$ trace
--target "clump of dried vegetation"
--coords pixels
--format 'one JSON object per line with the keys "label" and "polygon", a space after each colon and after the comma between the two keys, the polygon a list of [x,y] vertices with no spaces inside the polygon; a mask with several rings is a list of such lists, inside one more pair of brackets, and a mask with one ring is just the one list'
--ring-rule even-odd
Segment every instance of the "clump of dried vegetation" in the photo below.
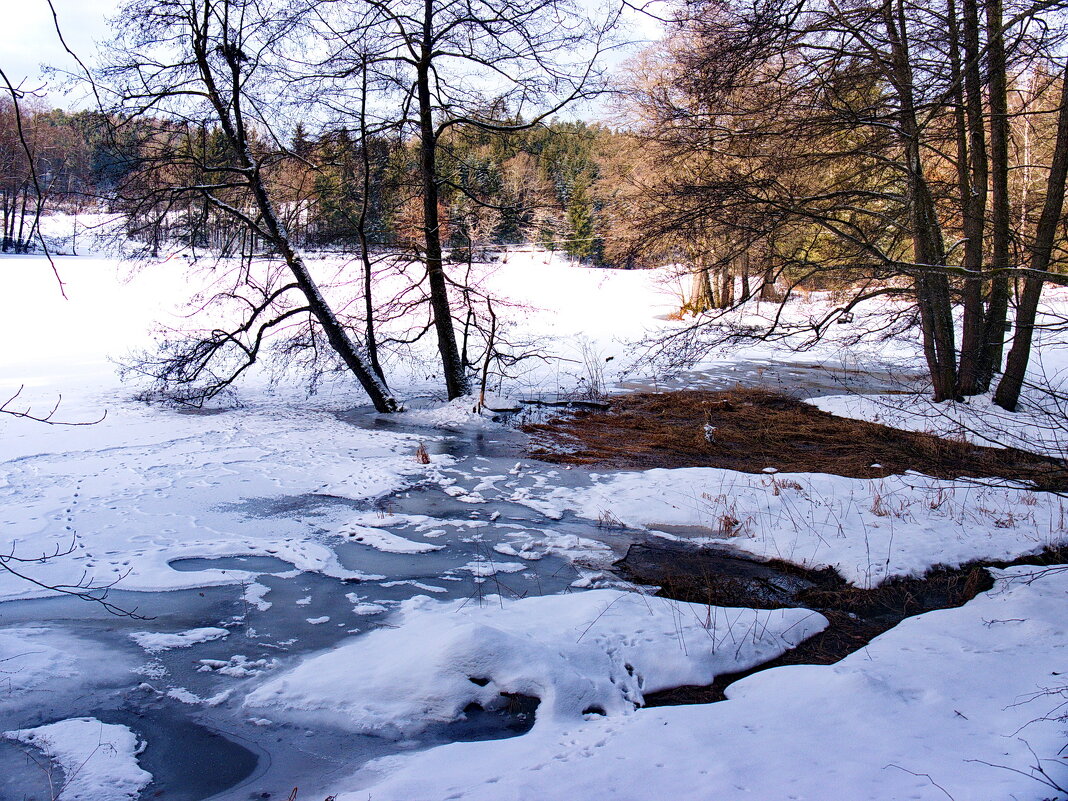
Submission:
{"label": "clump of dried vegetation", "polygon": [[[904,431],[873,423],[834,416],[794,398],[761,389],[736,389],[725,391],[684,391],[625,395],[614,399],[609,411],[584,411],[522,428],[531,435],[530,454],[536,458],[557,463],[597,465],[625,469],[672,468],[703,465],[759,474],[769,467],[782,472],[822,472],[857,478],[879,478],[912,470],[939,478],[1000,478],[1029,481],[1041,489],[1068,490],[1068,469],[1059,461],[1019,450],[981,447],[956,439],[946,439],[929,434]],[[707,425],[715,430],[713,442],[706,435]]]}

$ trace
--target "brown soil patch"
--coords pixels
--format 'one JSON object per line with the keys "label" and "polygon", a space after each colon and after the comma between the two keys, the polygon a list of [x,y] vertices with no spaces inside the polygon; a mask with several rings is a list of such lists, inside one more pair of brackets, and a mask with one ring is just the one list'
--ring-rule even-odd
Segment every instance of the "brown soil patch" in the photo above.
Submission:
{"label": "brown soil patch", "polygon": [[[981,447],[928,434],[908,432],[873,423],[837,417],[791,397],[763,390],[741,388],[722,392],[690,391],[630,394],[614,399],[609,411],[582,411],[543,423],[522,427],[532,437],[529,450],[532,457],[556,463],[594,465],[623,469],[638,469],[706,466],[756,473],[772,466],[781,472],[822,472],[857,478],[877,478],[912,470],[941,478],[992,477],[1033,481],[1038,489],[1068,489],[1068,471],[1061,462],[1018,450]],[[711,442],[706,437],[706,425],[714,427]]]}

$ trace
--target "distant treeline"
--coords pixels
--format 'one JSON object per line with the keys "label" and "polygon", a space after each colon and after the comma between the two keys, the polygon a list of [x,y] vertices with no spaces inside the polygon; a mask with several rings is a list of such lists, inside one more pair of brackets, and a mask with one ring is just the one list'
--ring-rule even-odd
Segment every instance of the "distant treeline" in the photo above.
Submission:
{"label": "distant treeline", "polygon": [[[207,201],[185,192],[168,193],[168,183],[184,188],[197,183],[218,187],[232,167],[233,157],[219,129],[142,118],[132,123],[89,111],[22,109],[21,138],[12,102],[0,102],[0,202],[3,207],[3,252],[32,250],[41,211],[108,211],[126,214],[129,233],[157,251],[168,243],[232,254],[256,245],[246,241],[243,226]],[[594,264],[605,264],[599,200],[594,196],[602,158],[618,135],[600,124],[555,121],[508,135],[468,129],[441,142],[441,221],[454,260],[498,245],[530,243]],[[344,127],[311,130],[300,124],[267,175],[293,240],[305,247],[343,250],[360,248],[362,235],[371,247],[409,249],[418,243],[421,223],[417,144],[389,134],[353,132]],[[168,164],[158,163],[165,139]]]}

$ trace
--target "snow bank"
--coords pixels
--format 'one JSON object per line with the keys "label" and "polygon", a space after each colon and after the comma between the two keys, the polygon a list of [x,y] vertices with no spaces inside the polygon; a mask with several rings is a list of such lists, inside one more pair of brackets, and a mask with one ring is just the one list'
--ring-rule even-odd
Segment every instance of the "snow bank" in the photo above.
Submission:
{"label": "snow bank", "polygon": [[681,468],[595,476],[595,484],[584,489],[557,488],[540,497],[517,497],[513,499],[557,518],[567,509],[591,520],[609,519],[634,528],[664,529],[663,536],[678,537],[671,529],[684,528],[686,537],[700,544],[728,545],[761,558],[777,558],[815,568],[831,566],[857,587],[872,587],[893,576],[920,576],[934,565],[957,566],[977,559],[1006,560],[1041,551],[1046,545],[1067,541],[1065,501],[1055,495],[972,480],[943,480],[913,473],[874,480],[848,478],[824,474],[790,474],[754,475],[713,468]]}
{"label": "snow bank", "polygon": [[1043,798],[1051,793],[1032,777],[1036,757],[1063,787],[1068,769],[1057,756],[1063,745],[1063,722],[1044,719],[1063,699],[1044,694],[1045,687],[1064,686],[1066,570],[1032,579],[1024,568],[1003,572],[995,589],[960,608],[913,617],[834,666],[789,666],[757,673],[731,686],[728,701],[716,704],[643,709],[631,715],[557,722],[510,740],[445,745],[422,753],[379,760],[343,784],[338,801],[497,801],[511,799],[623,801],[792,799],[870,801]]}
{"label": "snow bank", "polygon": [[712,607],[611,590],[511,600],[489,597],[481,608],[470,602],[439,602],[422,595],[402,603],[391,628],[379,629],[311,659],[255,689],[246,697],[245,705],[271,715],[310,724],[323,723],[356,732],[394,737],[410,736],[432,724],[459,720],[468,703],[494,709],[507,703],[502,693],[518,693],[541,698],[536,721],[578,722],[584,713],[595,711],[613,717],[643,704],[643,693],[689,684],[709,684],[717,674],[740,670],[767,661],[824,628],[827,621],[817,613],[797,609],[773,611]]}
{"label": "snow bank", "polygon": [[402,423],[449,430],[479,428],[496,428],[500,425],[492,420],[495,411],[510,411],[519,409],[517,404],[510,399],[487,393],[483,409],[479,407],[480,401],[478,395],[466,395],[443,404],[431,404],[418,409],[414,407],[389,419]]}
{"label": "snow bank", "polygon": [[1008,412],[993,404],[990,395],[975,396],[963,402],[934,403],[928,396],[890,394],[886,395],[839,395],[810,399],[809,403],[824,411],[843,417],[880,423],[895,428],[954,438],[989,447],[1013,447],[1062,459],[1068,449],[1068,428],[1065,424],[1063,411],[1037,397],[1029,404],[1026,398],[1019,412]]}
{"label": "snow bank", "polygon": [[136,756],[144,748],[132,731],[124,725],[103,723],[97,719],[85,717],[69,719],[31,729],[4,732],[3,737],[39,748],[62,769],[64,782],[55,801],[137,801],[142,789],[152,780],[152,775],[140,768]]}

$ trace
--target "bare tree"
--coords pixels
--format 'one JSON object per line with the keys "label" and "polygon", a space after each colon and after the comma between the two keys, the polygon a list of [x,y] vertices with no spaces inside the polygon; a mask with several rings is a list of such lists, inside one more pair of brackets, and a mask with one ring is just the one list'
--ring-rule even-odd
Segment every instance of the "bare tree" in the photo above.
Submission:
{"label": "bare tree", "polygon": [[[1000,365],[1010,274],[1047,273],[1039,257],[1041,226],[1010,228],[1008,86],[1015,77],[1058,55],[1066,34],[1061,4],[1015,4],[1006,16],[998,0],[958,0],[920,4],[905,0],[875,0],[845,4],[830,0],[789,3],[776,0],[711,0],[686,5],[676,19],[659,78],[640,86],[637,114],[664,167],[664,180],[649,183],[646,213],[653,241],[701,223],[728,244],[723,260],[761,253],[763,272],[771,271],[787,288],[818,285],[852,288],[852,298],[812,326],[817,338],[834,318],[873,297],[912,298],[935,399],[943,401],[986,390]],[[963,337],[958,340],[953,318],[958,305],[963,309]],[[1011,242],[1034,243],[1021,250],[1026,257],[1012,261]],[[1056,194],[1059,172],[1052,168],[1048,190]]]}
{"label": "bare tree", "polygon": [[[285,227],[271,191],[270,173],[288,154],[275,132],[278,121],[271,112],[287,85],[287,41],[299,21],[288,4],[247,0],[130,0],[119,10],[124,25],[100,73],[112,100],[112,116],[126,126],[138,120],[151,120],[138,177],[150,180],[142,198],[163,219],[192,196],[239,225],[239,230],[266,246],[286,266],[290,281],[276,280],[258,287],[254,300],[232,290],[219,296],[247,304],[245,319],[234,329],[218,329],[158,364],[157,376],[191,385],[208,373],[207,393],[218,392],[258,358],[268,333],[302,315],[312,319],[329,345],[358,380],[377,410],[389,412],[400,408],[362,345],[350,335],[324,296]],[[187,146],[188,132],[205,128],[218,131],[227,150],[220,156],[192,152]],[[214,360],[227,355],[237,357],[236,366],[220,373],[210,371]],[[176,167],[192,167],[194,181],[182,180]],[[300,297],[300,303],[283,303],[294,292]],[[240,274],[234,286],[246,284]]]}
{"label": "bare tree", "polygon": [[[1068,175],[1068,63],[1062,78],[1056,142],[1048,175],[1045,202],[1031,248],[1030,268],[1039,273],[1049,270],[1056,235],[1060,227]],[[1016,332],[1007,360],[1005,372],[995,394],[995,403],[1011,412],[1016,409],[1029,360],[1040,297],[1045,282],[1041,274],[1032,274],[1027,277],[1016,315]]]}
{"label": "bare tree", "polygon": [[338,0],[313,4],[318,34],[329,46],[330,61],[321,65],[319,75],[334,75],[342,92],[346,81],[360,75],[362,97],[366,97],[368,69],[374,76],[370,89],[380,93],[380,104],[392,103],[400,130],[411,132],[418,144],[418,167],[421,213],[419,258],[425,263],[428,298],[448,395],[452,399],[470,392],[469,380],[455,332],[449,278],[445,272],[442,202],[445,188],[467,193],[466,188],[451,181],[441,168],[441,154],[451,131],[467,127],[504,134],[534,127],[569,104],[591,96],[602,89],[598,65],[618,15],[612,12],[593,22],[572,0]]}

